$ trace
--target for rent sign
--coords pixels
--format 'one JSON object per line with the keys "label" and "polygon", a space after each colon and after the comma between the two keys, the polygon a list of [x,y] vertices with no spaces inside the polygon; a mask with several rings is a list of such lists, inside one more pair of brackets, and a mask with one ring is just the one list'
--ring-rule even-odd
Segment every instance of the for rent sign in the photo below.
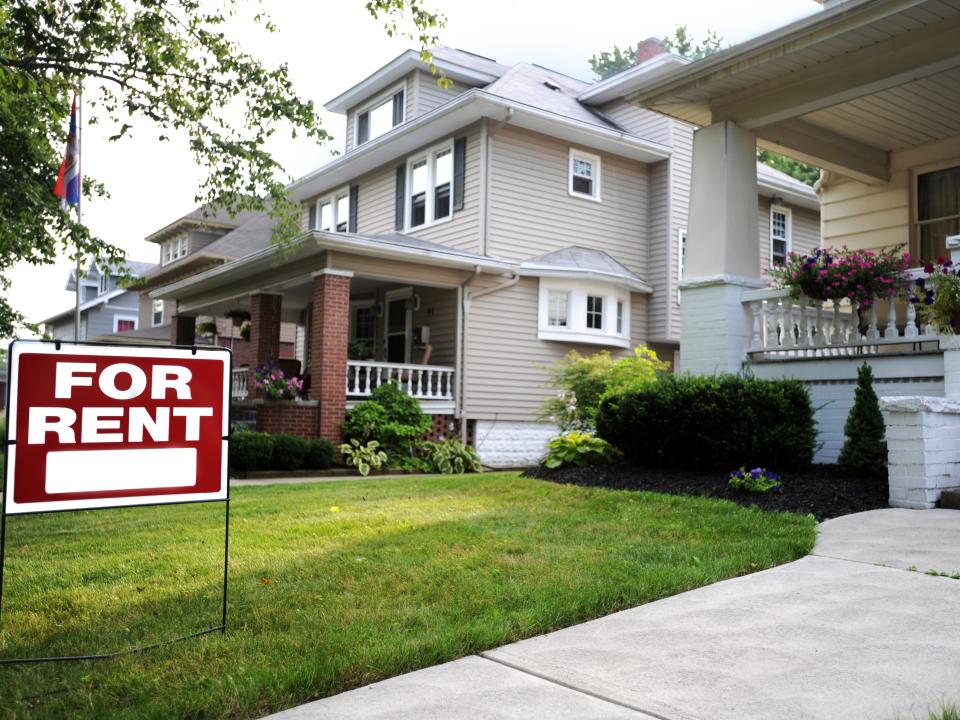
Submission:
{"label": "for rent sign", "polygon": [[80,345],[17,341],[11,347],[9,361],[10,383],[9,387],[6,514],[10,514],[226,499],[227,493],[227,441],[229,417],[230,354],[223,350]]}

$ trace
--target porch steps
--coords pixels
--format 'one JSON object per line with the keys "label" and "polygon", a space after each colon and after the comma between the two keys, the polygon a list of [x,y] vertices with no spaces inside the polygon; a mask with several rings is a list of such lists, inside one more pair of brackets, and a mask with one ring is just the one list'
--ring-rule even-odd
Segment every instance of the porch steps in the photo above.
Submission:
{"label": "porch steps", "polygon": [[960,510],[960,488],[951,489],[943,490],[940,497],[940,508],[955,509]]}

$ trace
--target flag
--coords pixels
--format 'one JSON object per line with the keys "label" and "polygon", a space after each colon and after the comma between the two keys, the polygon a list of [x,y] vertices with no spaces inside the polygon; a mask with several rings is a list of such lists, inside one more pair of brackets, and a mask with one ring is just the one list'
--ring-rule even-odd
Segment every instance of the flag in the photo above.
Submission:
{"label": "flag", "polygon": [[72,103],[70,127],[64,158],[60,166],[55,187],[53,191],[56,196],[60,198],[63,206],[77,206],[80,202],[80,151],[77,121],[77,103],[75,95]]}

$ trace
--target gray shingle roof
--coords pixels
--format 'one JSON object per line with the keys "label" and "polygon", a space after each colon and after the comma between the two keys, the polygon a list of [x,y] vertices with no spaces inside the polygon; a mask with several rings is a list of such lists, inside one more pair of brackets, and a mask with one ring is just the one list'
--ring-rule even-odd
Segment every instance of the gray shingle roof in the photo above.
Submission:
{"label": "gray shingle roof", "polygon": [[608,254],[602,251],[574,246],[565,248],[528,259],[521,263],[521,268],[527,269],[531,268],[561,270],[588,273],[596,273],[615,276],[642,282],[642,279]]}
{"label": "gray shingle roof", "polygon": [[250,213],[237,227],[203,248],[200,252],[210,255],[232,258],[237,258],[245,256],[264,248],[269,244],[276,221],[265,212],[259,213]]}
{"label": "gray shingle roof", "polygon": [[509,66],[501,64],[492,59],[459,49],[442,46],[432,50],[434,57],[486,74],[501,76],[509,70]]}

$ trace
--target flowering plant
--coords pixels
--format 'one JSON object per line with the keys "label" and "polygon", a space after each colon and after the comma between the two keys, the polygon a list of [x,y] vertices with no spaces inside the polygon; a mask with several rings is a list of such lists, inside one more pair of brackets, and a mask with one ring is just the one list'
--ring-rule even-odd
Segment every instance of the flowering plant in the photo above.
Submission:
{"label": "flowering plant", "polygon": [[934,326],[939,333],[954,334],[960,329],[960,269],[950,260],[939,257],[935,263],[927,263],[923,268],[926,276],[915,279],[909,301],[918,306],[922,318]]}
{"label": "flowering plant", "polygon": [[904,253],[901,246],[878,251],[842,249],[838,250],[818,249],[811,255],[801,255],[790,253],[785,264],[772,268],[769,273],[778,288],[788,289],[795,300],[802,295],[815,300],[841,300],[845,298],[855,302],[861,307],[870,307],[875,301],[896,296],[909,286],[910,280],[907,271],[911,258],[910,253]]}
{"label": "flowering plant", "polygon": [[735,488],[757,493],[782,492],[783,486],[780,476],[776,473],[762,468],[757,468],[747,471],[745,466],[729,474],[729,484]]}
{"label": "flowering plant", "polygon": [[303,388],[302,380],[297,377],[289,376],[280,369],[268,363],[258,367],[254,376],[254,387],[258,390],[262,390],[267,397],[276,400],[295,399]]}

